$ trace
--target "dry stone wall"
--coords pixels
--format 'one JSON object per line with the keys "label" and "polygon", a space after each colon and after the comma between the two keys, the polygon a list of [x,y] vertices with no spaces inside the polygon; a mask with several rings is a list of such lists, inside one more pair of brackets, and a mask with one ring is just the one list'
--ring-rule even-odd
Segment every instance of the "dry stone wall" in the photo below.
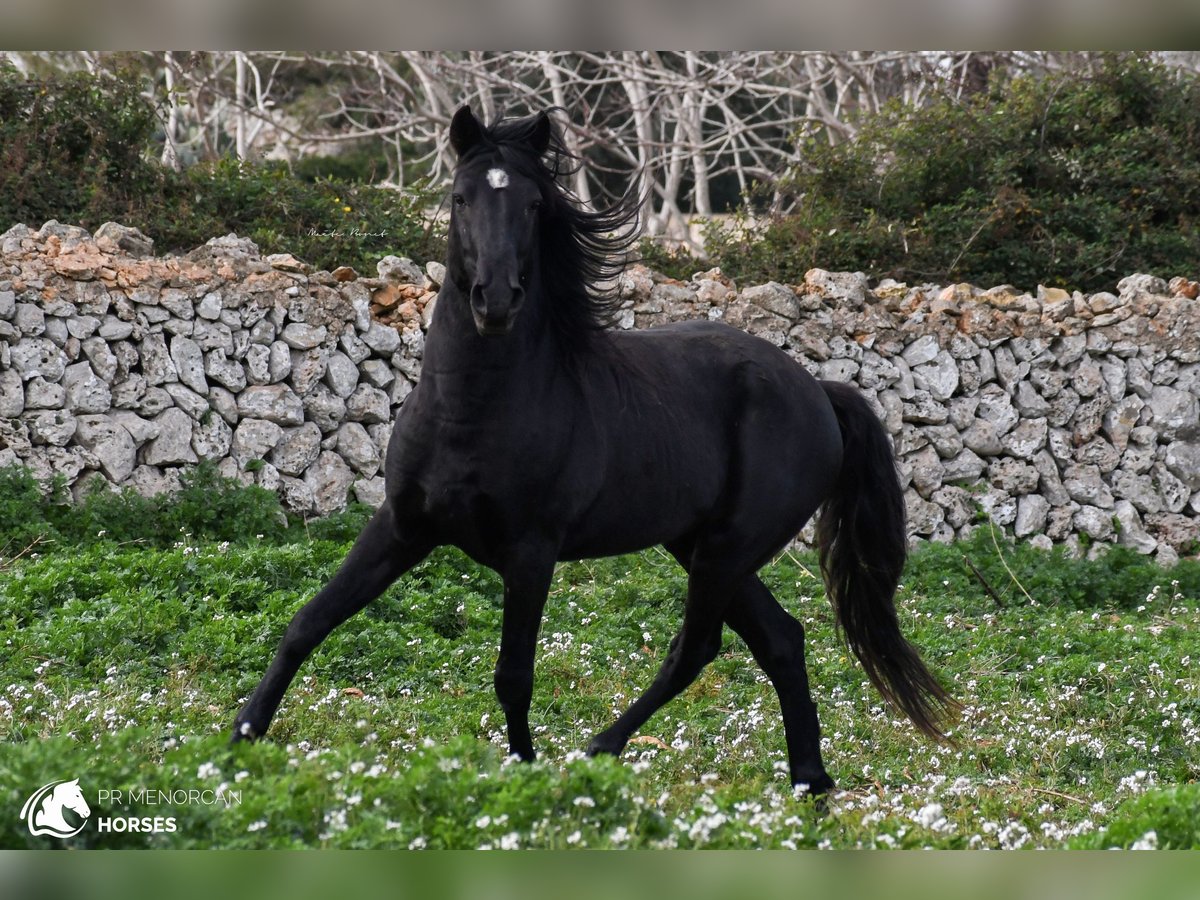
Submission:
{"label": "dry stone wall", "polygon": [[[137,231],[109,223],[94,234],[51,221],[37,231],[19,224],[0,236],[0,465],[25,463],[43,480],[60,473],[77,495],[96,486],[130,486],[147,494],[173,488],[185,466],[212,459],[224,474],[278,491],[288,509],[323,515],[354,499],[377,505],[383,497],[382,466],[394,413],[419,379],[425,332],[444,270],[388,256],[370,279],[348,269],[316,273],[290,255],[262,256],[252,242],[232,235],[215,239],[186,256],[153,257],[151,242]],[[716,269],[679,283],[634,264],[618,280],[621,329],[699,317],[724,320],[781,346],[820,377],[855,383],[874,405],[895,443],[913,538],[950,541],[989,520],[1037,543],[1120,542],[1168,562],[1196,551],[1200,522],[1200,284],[1186,279],[1130,275],[1113,292],[1085,295],[1045,287],[1030,295],[1008,287],[906,285],[886,280],[872,287],[864,275],[811,270],[802,285],[765,284],[740,288]]]}

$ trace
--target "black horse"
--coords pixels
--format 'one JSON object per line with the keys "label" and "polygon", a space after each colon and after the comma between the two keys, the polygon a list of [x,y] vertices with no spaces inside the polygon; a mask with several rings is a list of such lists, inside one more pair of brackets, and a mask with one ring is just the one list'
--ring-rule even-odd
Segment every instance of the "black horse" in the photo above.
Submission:
{"label": "black horse", "polygon": [[606,212],[586,212],[559,182],[571,158],[546,113],[484,127],[465,106],[451,122],[450,139],[458,158],[452,197],[447,273],[430,326],[420,381],[398,415],[386,460],[386,500],[365,528],[333,580],[292,619],[267,673],[235,721],[234,740],[263,736],[292,678],[315,646],[440,544],[454,545],[504,578],[503,624],[494,682],[513,752],[526,761],[535,757],[528,721],[537,635],[556,561],[622,554],[661,543],[689,573],[684,620],[652,685],[615,723],[592,739],[588,752],[617,754],[653,713],[690,684],[719,651],[723,622],[741,636],[772,681],[781,702],[793,782],[821,795],[833,784],[822,763],[816,710],[808,690],[802,625],[782,608],[756,574],[822,508],[818,529],[821,565],[840,627],[874,685],[926,735],[944,738],[939,722],[955,705],[900,633],[893,598],[906,555],[904,506],[887,435],[863,398],[847,385],[817,381],[776,346],[720,323],[698,321],[630,332],[603,329],[613,299],[596,295],[591,286],[619,271],[618,255],[631,243],[638,204],[632,194]]}

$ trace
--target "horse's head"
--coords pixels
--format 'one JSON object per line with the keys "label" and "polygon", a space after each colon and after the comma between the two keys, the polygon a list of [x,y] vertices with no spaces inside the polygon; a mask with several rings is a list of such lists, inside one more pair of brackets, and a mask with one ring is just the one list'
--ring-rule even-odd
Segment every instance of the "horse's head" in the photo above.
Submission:
{"label": "horse's head", "polygon": [[537,176],[539,160],[551,140],[551,122],[544,112],[530,119],[522,141],[500,145],[488,141],[484,128],[465,105],[453,116],[449,140],[459,159],[452,191],[450,274],[469,301],[476,328],[480,335],[506,334],[511,330],[537,272],[539,224],[546,198]]}
{"label": "horse's head", "polygon": [[86,801],[79,785],[78,779],[68,782],[64,782],[56,787],[53,794],[54,802],[58,804],[63,808],[70,809],[79,815],[86,818],[92,813]]}

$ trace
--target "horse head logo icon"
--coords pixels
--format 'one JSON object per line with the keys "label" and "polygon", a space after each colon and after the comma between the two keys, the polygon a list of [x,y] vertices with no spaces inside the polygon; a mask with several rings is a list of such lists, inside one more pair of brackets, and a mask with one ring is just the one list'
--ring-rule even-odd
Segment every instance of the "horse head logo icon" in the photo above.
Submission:
{"label": "horse head logo icon", "polygon": [[[66,839],[78,834],[84,827],[91,812],[80,787],[78,779],[54,781],[42,786],[29,797],[22,808],[21,813],[31,834],[35,836],[46,835]],[[76,827],[70,824],[64,816],[64,810],[70,810],[82,819]]]}

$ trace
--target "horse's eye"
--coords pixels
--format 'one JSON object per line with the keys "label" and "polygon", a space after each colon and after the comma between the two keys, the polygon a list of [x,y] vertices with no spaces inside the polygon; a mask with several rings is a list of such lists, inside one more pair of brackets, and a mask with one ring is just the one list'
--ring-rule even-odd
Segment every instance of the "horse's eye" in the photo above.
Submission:
{"label": "horse's eye", "polygon": [[461,194],[456,193],[452,195],[452,199],[455,206],[460,207],[465,206],[465,200]]}
{"label": "horse's eye", "polygon": [[535,212],[541,209],[543,205],[542,201],[540,200],[535,200],[530,204],[529,209],[531,212]]}

